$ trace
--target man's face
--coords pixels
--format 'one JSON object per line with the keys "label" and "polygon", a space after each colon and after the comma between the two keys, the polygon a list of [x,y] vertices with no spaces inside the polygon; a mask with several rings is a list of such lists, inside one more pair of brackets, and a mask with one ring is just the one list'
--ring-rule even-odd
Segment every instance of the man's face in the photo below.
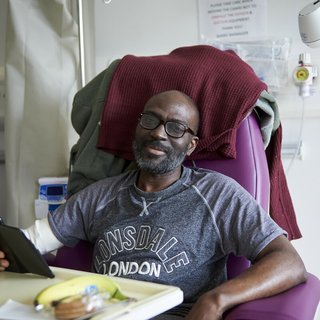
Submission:
{"label": "man's face", "polygon": [[161,141],[153,140],[155,141],[136,138],[133,143],[133,149],[136,161],[140,169],[151,173],[158,174],[163,174],[173,170],[182,164],[186,156],[187,152],[187,147],[180,150],[172,148],[173,146],[163,144]]}
{"label": "man's face", "polygon": [[[184,133],[183,137],[177,138],[170,137],[166,132],[163,124],[161,124],[153,130],[146,129],[138,125],[136,131],[135,139],[133,143],[133,149],[136,161],[140,169],[155,174],[163,174],[171,171],[180,166],[183,162],[186,156],[192,152],[194,148],[191,148],[192,142],[195,137],[188,132]],[[156,96],[148,101],[145,107],[144,112],[153,116],[162,121],[173,121],[178,122],[194,130],[196,129],[192,119],[194,113],[190,112],[190,107],[180,99],[177,100],[176,95],[170,94]]]}

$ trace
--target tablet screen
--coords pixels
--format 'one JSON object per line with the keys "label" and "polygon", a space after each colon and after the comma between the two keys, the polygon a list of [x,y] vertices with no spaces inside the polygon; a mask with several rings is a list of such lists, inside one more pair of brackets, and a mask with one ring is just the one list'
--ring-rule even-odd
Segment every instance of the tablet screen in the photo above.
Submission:
{"label": "tablet screen", "polygon": [[46,277],[53,278],[54,275],[43,257],[40,253],[32,243],[19,228],[14,227],[1,224],[0,227],[0,248],[5,254],[11,265],[5,270],[8,271],[20,273],[31,273],[41,275]]}

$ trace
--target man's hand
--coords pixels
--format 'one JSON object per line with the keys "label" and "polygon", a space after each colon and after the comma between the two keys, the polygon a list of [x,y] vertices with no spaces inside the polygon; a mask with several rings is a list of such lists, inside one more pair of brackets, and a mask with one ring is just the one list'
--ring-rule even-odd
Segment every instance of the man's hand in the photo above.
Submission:
{"label": "man's hand", "polygon": [[302,282],[306,281],[307,277],[306,271],[303,262],[296,251],[288,240],[284,236],[280,236],[268,244],[258,255],[252,266],[237,277],[229,280],[201,296],[191,310],[186,319],[189,320],[217,320],[221,319],[224,312],[236,305],[257,299],[271,296],[284,291]]}
{"label": "man's hand", "polygon": [[4,271],[9,265],[9,261],[5,259],[5,255],[3,251],[0,251],[0,271]]}
{"label": "man's hand", "polygon": [[197,301],[194,305],[186,318],[188,320],[218,320],[222,319],[222,313],[224,313],[220,310],[218,298],[217,300],[216,298],[213,290],[202,295]]}

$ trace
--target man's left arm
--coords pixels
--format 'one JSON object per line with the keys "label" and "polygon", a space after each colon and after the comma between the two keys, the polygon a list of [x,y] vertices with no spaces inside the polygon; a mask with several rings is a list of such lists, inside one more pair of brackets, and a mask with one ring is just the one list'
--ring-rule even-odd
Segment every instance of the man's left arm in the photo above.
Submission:
{"label": "man's left arm", "polygon": [[279,236],[269,243],[258,255],[250,268],[246,270],[236,278],[229,280],[201,296],[195,304],[186,319],[191,320],[215,320],[222,319],[222,316],[225,311],[239,304],[257,299],[271,296],[284,291],[307,280],[307,273],[304,265],[299,255],[292,245],[285,236]]}

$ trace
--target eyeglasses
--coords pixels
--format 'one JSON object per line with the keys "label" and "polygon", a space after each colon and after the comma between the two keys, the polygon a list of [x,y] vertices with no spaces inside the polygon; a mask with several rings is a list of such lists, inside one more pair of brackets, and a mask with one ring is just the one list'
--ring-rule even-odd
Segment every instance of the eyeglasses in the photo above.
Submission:
{"label": "eyeglasses", "polygon": [[148,130],[152,130],[156,129],[159,125],[163,124],[166,134],[171,137],[176,138],[182,138],[186,131],[187,132],[192,133],[190,134],[195,135],[194,131],[189,128],[183,124],[175,121],[165,121],[161,120],[154,115],[146,113],[140,113],[139,123],[143,128]]}

